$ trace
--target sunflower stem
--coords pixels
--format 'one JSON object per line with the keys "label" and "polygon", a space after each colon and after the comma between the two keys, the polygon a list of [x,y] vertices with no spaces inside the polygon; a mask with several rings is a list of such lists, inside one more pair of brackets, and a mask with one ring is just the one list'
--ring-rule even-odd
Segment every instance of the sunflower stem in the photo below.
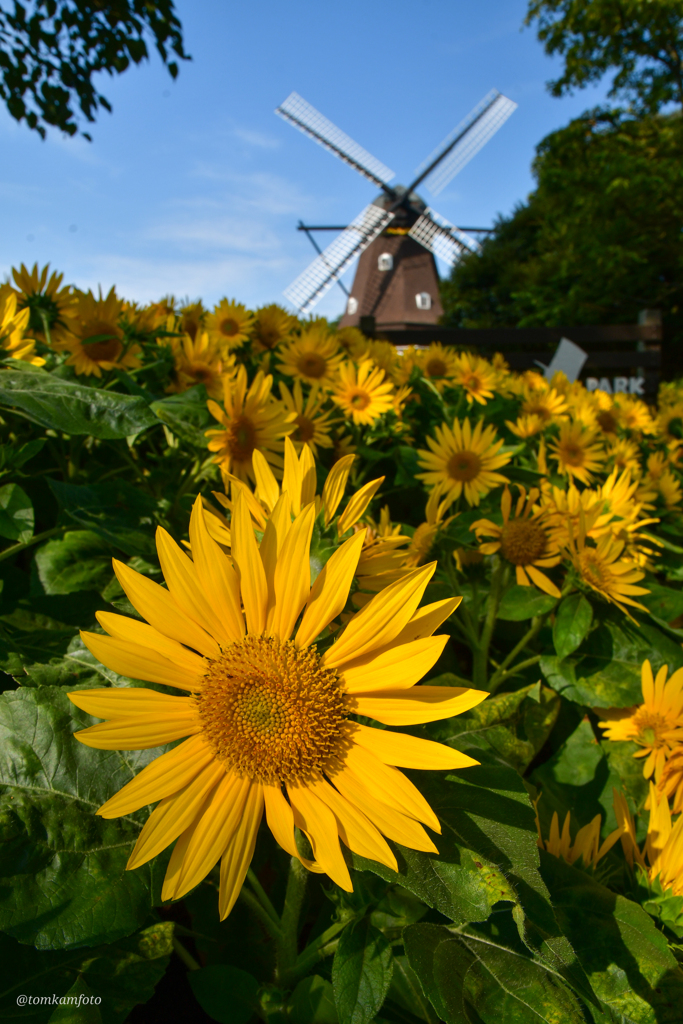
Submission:
{"label": "sunflower stem", "polygon": [[500,603],[505,568],[501,559],[497,557],[494,562],[486,617],[479,641],[473,651],[473,684],[475,688],[487,689],[488,665],[488,654]]}
{"label": "sunflower stem", "polygon": [[300,978],[305,977],[316,963],[334,953],[338,944],[338,935],[349,923],[349,917],[343,919],[333,924],[306,948],[302,952],[296,959],[292,966],[278,978],[281,983],[291,987],[297,983]]}
{"label": "sunflower stem", "polygon": [[176,936],[174,936],[172,940],[172,946],[174,951],[180,959],[190,971],[200,970],[202,965],[193,957]]}
{"label": "sunflower stem", "polygon": [[282,932],[280,927],[275,923],[270,915],[261,904],[259,900],[252,891],[243,886],[240,893],[240,898],[244,901],[261,923],[265,930],[278,945],[282,943]]}
{"label": "sunflower stem", "polygon": [[[506,671],[508,667],[521,652],[526,647],[533,641],[538,634],[545,623],[547,618],[547,614],[533,618],[531,627],[509,654],[506,656],[490,679],[489,688],[491,692],[500,685],[506,675],[511,674]],[[527,663],[520,663],[525,667],[527,667]],[[520,666],[515,666],[516,671]]]}
{"label": "sunflower stem", "polygon": [[35,535],[27,541],[13,545],[0,553],[0,562],[48,538],[64,532],[67,528],[64,526],[59,526]]}
{"label": "sunflower stem", "polygon": [[309,873],[298,858],[291,857],[290,866],[282,916],[280,920],[280,938],[278,942],[277,957],[277,981],[282,984],[284,978],[289,976],[297,960],[298,950],[299,921]]}
{"label": "sunflower stem", "polygon": [[280,929],[281,924],[280,920],[275,909],[252,868],[250,867],[247,872],[247,879],[255,894],[264,909],[270,916],[274,924]]}

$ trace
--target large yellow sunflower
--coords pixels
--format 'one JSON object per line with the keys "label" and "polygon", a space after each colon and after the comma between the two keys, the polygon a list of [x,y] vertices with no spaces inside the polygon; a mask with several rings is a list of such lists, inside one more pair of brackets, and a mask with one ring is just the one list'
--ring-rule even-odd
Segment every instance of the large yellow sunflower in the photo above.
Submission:
{"label": "large yellow sunflower", "polygon": [[456,417],[451,428],[445,423],[436,427],[436,438],[427,437],[427,443],[432,451],[418,450],[419,465],[427,471],[416,475],[430,488],[438,487],[444,496],[453,501],[463,493],[469,505],[478,505],[482,497],[495,487],[508,482],[497,470],[509,463],[511,455],[499,452],[504,440],[498,438],[495,427],[491,425],[484,426],[483,421],[479,420],[473,429],[468,418],[461,423]]}
{"label": "large yellow sunflower", "polygon": [[539,496],[538,489],[532,489],[527,496],[525,488],[521,486],[513,517],[511,492],[506,485],[501,500],[503,525],[499,526],[488,519],[479,520],[470,526],[480,541],[482,537],[494,537],[493,541],[480,544],[480,550],[485,556],[499,552],[506,561],[515,566],[517,585],[529,586],[534,584],[549,595],[560,598],[562,594],[557,587],[541,570],[557,566],[561,560],[559,549],[548,528],[545,510],[534,511],[533,507]]}
{"label": "large yellow sunflower", "polygon": [[683,816],[673,824],[667,799],[650,782],[650,791],[647,805],[649,809],[649,819],[646,839],[642,850],[638,847],[634,820],[623,795],[614,790],[614,810],[620,829],[622,846],[628,863],[633,868],[634,859],[647,873],[650,883],[658,880],[662,890],[674,896],[683,896]]}
{"label": "large yellow sunflower", "polygon": [[191,303],[187,303],[181,306],[179,313],[179,328],[182,333],[189,335],[192,340],[196,338],[198,333],[206,329],[206,325],[207,313],[201,300]]}
{"label": "large yellow sunflower", "polygon": [[235,370],[235,360],[234,355],[224,359],[217,344],[211,342],[207,332],[198,332],[193,339],[188,333],[182,339],[174,339],[172,346],[175,370],[175,381],[166,389],[170,392],[181,393],[196,384],[203,384],[210,397],[218,399],[223,395],[223,377],[233,378]]}
{"label": "large yellow sunflower", "polygon": [[315,385],[304,400],[302,388],[300,380],[295,380],[291,393],[284,383],[280,383],[280,395],[285,408],[294,415],[293,422],[295,426],[290,436],[292,441],[297,448],[307,444],[315,456],[318,446],[331,449],[333,442],[329,434],[333,419],[333,413],[324,409],[326,395]]}
{"label": "large yellow sunflower", "polygon": [[456,359],[456,366],[452,378],[452,383],[463,387],[469,405],[474,401],[484,406],[489,398],[493,398],[493,391],[497,381],[497,375],[488,361],[472,353],[462,352]]}
{"label": "large yellow sunflower", "polygon": [[594,545],[588,542],[586,522],[587,518],[582,507],[579,516],[579,527],[577,535],[570,529],[568,550],[574,566],[582,581],[607,600],[615,605],[632,619],[626,605],[645,611],[647,610],[632,598],[648,593],[648,589],[634,585],[644,578],[644,574],[632,559],[623,557],[625,541],[614,537],[611,533],[606,533],[599,537]]}
{"label": "large yellow sunflower", "polygon": [[[414,686],[438,659],[448,637],[431,635],[460,602],[456,597],[417,610],[435,564],[417,570],[380,593],[350,620],[334,644],[319,649],[315,641],[344,608],[362,544],[363,534],[354,535],[330,558],[311,587],[309,552],[316,510],[311,503],[296,518],[272,516],[259,547],[245,501],[238,496],[232,520],[232,559],[207,534],[200,498],[195,505],[190,526],[193,561],[159,528],[156,542],[168,590],[117,561],[114,567],[125,593],[146,622],[111,613],[98,613],[107,635],[83,633],[84,642],[99,661],[123,675],[176,688],[184,695],[173,696],[143,687],[79,690],[68,695],[78,707],[106,721],[76,733],[79,742],[101,749],[146,749],[187,737],[183,743],[156,759],[96,812],[113,819],[158,801],[129,858],[128,869],[136,869],[175,842],[162,890],[163,900],[178,899],[195,887],[220,860],[219,912],[222,920],[231,912],[249,866],[263,814],[278,844],[308,868],[326,873],[347,892],[353,888],[339,840],[352,851],[397,870],[397,861],[384,836],[409,848],[438,853],[422,822],[438,833],[440,822],[420,792],[396,767],[455,770],[476,763],[469,756],[434,742],[361,724],[356,715],[394,727],[440,720],[472,708],[488,694],[464,688]],[[310,841],[313,861],[302,857],[294,837],[298,827]]]}
{"label": "large yellow sunflower", "polygon": [[558,472],[576,479],[585,484],[589,484],[593,473],[601,468],[605,460],[605,453],[595,431],[578,422],[565,422],[561,425],[559,438],[550,440],[549,445],[551,457],[557,462]]}
{"label": "large yellow sunflower", "polygon": [[209,411],[222,426],[205,432],[210,439],[208,443],[209,450],[216,453],[215,461],[224,473],[232,473],[242,480],[254,479],[252,460],[254,451],[260,450],[272,466],[282,469],[283,463],[281,455],[284,437],[293,430],[293,415],[287,412],[283,404],[271,396],[273,378],[258,371],[251,385],[247,388],[247,371],[241,364],[234,379],[223,378],[223,409],[211,398],[208,402]]}
{"label": "large yellow sunflower", "polygon": [[521,408],[521,415],[535,415],[541,418],[545,425],[566,418],[568,411],[567,400],[554,389],[548,387],[541,377],[542,385],[537,387],[523,386],[523,400]]}
{"label": "large yellow sunflower", "polygon": [[228,351],[239,346],[249,339],[254,323],[254,314],[243,305],[238,303],[234,300],[223,298],[219,304],[215,306],[211,314],[207,316],[206,327],[211,339],[217,342],[224,351]]}
{"label": "large yellow sunflower", "polygon": [[126,350],[123,332],[119,324],[123,304],[112,288],[104,299],[101,294],[96,298],[91,292],[79,294],[73,318],[70,322],[70,331],[56,347],[70,353],[67,364],[73,366],[77,375],[102,377],[102,370],[110,370],[116,367],[137,369],[140,365],[139,355],[141,351],[139,345],[130,345]]}
{"label": "large yellow sunflower", "polygon": [[338,369],[344,358],[334,337],[324,325],[315,325],[302,332],[300,336],[278,350],[278,370],[283,374],[309,384],[318,384],[327,388],[333,385]]}
{"label": "large yellow sunflower", "polygon": [[649,660],[644,660],[641,672],[643,703],[632,709],[616,709],[605,713],[605,719],[599,723],[609,741],[634,741],[640,749],[633,756],[646,759],[643,765],[644,778],[654,777],[657,783],[661,778],[665,763],[674,750],[683,742],[683,669],[677,670],[667,681],[668,667],[663,665],[654,678]]}
{"label": "large yellow sunflower", "polygon": [[[448,385],[452,384],[459,367],[458,354],[452,349],[448,348],[437,342],[432,342],[427,349],[416,349],[414,359],[415,363],[420,369],[424,377],[432,383],[440,392]],[[406,380],[410,375],[411,367],[406,364],[407,374]],[[407,364],[411,361],[406,359]]]}
{"label": "large yellow sunflower", "polygon": [[257,310],[252,330],[252,342],[255,351],[259,352],[272,350],[283,341],[289,338],[299,322],[284,309],[276,304],[271,304]]}
{"label": "large yellow sunflower", "polygon": [[22,262],[20,269],[12,268],[12,274],[16,287],[19,310],[29,309],[29,318],[27,328],[35,338],[48,343],[59,343],[65,339],[65,332],[69,331],[74,302],[74,296],[71,287],[61,287],[64,275],[55,271],[49,275],[49,263],[39,270],[36,262],[30,272]]}
{"label": "large yellow sunflower", "polygon": [[25,337],[24,333],[29,323],[29,309],[17,310],[17,294],[8,283],[0,286],[0,352],[3,356],[40,366],[45,365],[45,359],[36,355],[34,339]]}
{"label": "large yellow sunflower", "polygon": [[363,361],[357,366],[351,362],[342,363],[338,370],[338,379],[331,396],[333,400],[356,425],[369,425],[393,408],[393,385],[385,379],[385,373],[373,364],[371,358]]}

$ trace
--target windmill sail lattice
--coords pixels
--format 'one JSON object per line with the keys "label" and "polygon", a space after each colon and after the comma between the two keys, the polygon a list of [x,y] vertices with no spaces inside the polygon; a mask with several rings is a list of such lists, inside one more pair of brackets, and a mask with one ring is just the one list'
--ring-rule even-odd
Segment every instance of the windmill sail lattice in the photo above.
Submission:
{"label": "windmill sail lattice", "polygon": [[408,234],[436,256],[452,267],[456,263],[464,251],[477,251],[480,247],[478,243],[464,232],[456,228],[433,210],[428,207],[411,228]]}
{"label": "windmill sail lattice", "polygon": [[334,240],[284,292],[285,297],[301,310],[303,314],[307,313],[343,273],[354,259],[362,253],[393,219],[394,214],[374,205],[369,205]]}

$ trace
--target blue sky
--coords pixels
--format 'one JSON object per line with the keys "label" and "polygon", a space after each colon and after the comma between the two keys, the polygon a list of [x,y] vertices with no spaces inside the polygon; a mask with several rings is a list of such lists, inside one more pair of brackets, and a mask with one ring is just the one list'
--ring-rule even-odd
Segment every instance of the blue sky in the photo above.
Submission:
{"label": "blue sky", "polygon": [[[533,187],[530,166],[538,140],[605,96],[603,86],[558,101],[546,93],[545,82],[559,66],[545,56],[533,30],[520,31],[526,7],[524,0],[420,0],[350,0],[334,5],[312,0],[254,0],[239,4],[210,0],[176,0],[191,56],[174,83],[157,58],[112,80],[103,75],[101,89],[114,105],[112,116],[104,110],[91,130],[92,143],[51,132],[46,143],[0,109],[0,210],[0,279],[18,263],[49,262],[80,288],[116,287],[124,297],[146,302],[169,292],[214,303],[227,294],[253,306],[282,300],[282,291],[315,256],[306,237],[295,230],[299,218],[309,223],[346,224],[376,195],[372,185],[273,114],[273,110],[294,89],[396,173],[396,181],[406,183],[416,167],[493,86],[520,104],[500,131],[433,203],[438,212],[458,225],[490,226],[499,213],[507,214]],[[316,306],[316,313],[335,317],[343,308],[343,293],[336,287]]]}

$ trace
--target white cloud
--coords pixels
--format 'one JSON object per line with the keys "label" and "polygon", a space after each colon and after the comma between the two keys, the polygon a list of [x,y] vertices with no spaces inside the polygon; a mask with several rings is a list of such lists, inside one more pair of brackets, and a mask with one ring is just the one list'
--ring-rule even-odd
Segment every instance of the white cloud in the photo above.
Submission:
{"label": "white cloud", "polygon": [[241,127],[238,127],[233,130],[233,135],[249,145],[255,147],[263,149],[273,149],[281,147],[281,141],[264,133]]}

